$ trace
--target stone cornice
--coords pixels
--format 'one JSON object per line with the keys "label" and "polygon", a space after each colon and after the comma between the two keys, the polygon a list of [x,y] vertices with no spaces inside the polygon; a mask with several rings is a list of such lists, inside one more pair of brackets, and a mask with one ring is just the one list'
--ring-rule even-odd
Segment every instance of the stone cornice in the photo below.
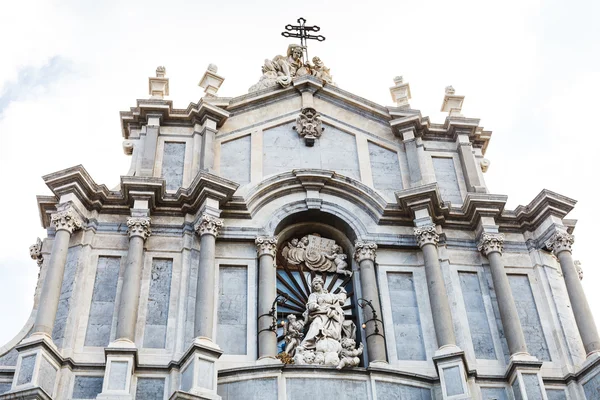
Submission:
{"label": "stone cornice", "polygon": [[188,188],[181,188],[175,193],[167,193],[165,181],[161,178],[126,176],[121,177],[120,191],[111,191],[104,185],[96,184],[84,168],[80,165],[42,177],[55,196],[53,202],[51,197],[45,196],[38,197],[38,203],[42,220],[42,224],[46,229],[49,225],[48,213],[53,213],[59,200],[62,195],[72,194],[81,202],[86,209],[115,214],[129,214],[135,199],[143,199],[148,200],[150,209],[153,215],[184,215],[188,213],[196,213],[206,199],[210,198],[218,201],[220,205],[225,204],[232,196],[239,184],[204,171],[200,171]]}

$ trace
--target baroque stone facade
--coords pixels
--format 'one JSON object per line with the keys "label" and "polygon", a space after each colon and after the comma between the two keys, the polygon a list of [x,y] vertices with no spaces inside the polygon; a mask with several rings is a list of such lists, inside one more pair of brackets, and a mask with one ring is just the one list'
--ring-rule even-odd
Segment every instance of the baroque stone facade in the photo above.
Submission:
{"label": "baroque stone facade", "polygon": [[114,191],[98,183],[79,165],[44,177],[53,195],[38,197],[39,212],[48,236],[30,247],[31,258],[41,267],[33,314],[19,335],[0,349],[0,399],[219,399],[228,400],[322,398],[349,399],[600,399],[600,339],[581,285],[581,267],[572,259],[575,221],[566,218],[576,201],[545,189],[527,206],[507,210],[505,196],[488,191],[483,175],[491,164],[484,158],[491,136],[475,119],[462,116],[463,98],[450,85],[443,96],[442,109],[448,116],[437,124],[410,107],[410,85],[399,76],[390,90],[395,106],[381,106],[333,85],[330,71],[317,56],[307,63],[299,46],[291,45],[286,54],[265,60],[259,82],[246,94],[231,98],[217,95],[224,79],[212,63],[199,82],[207,94],[184,110],[172,107],[166,68],[160,66],[149,80],[149,96],[121,115],[124,152],[131,157],[131,168]]}

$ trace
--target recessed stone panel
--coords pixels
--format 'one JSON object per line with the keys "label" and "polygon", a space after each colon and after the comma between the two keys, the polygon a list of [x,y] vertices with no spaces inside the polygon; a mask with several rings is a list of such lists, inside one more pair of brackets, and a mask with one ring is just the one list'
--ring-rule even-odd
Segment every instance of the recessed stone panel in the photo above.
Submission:
{"label": "recessed stone panel", "polygon": [[136,400],[164,400],[165,378],[147,378],[137,378],[136,396]]}
{"label": "recessed stone panel", "polygon": [[460,368],[457,366],[450,366],[452,367],[443,368],[444,377],[447,396],[451,396],[460,395],[464,393],[464,391],[462,383],[462,379],[460,375]]}
{"label": "recessed stone panel", "polygon": [[477,273],[460,272],[459,277],[471,336],[474,350],[476,358],[483,359],[496,360],[496,355],[493,341],[483,298],[479,278]]}
{"label": "recessed stone panel", "polygon": [[325,392],[329,398],[339,400],[363,400],[369,398],[367,381],[344,379],[323,379],[310,377],[312,378],[294,378],[286,379],[286,392],[288,400],[302,400],[323,398]]}
{"label": "recessed stone panel", "polygon": [[238,182],[241,186],[249,182],[250,182],[251,172],[251,135],[247,135],[242,137],[222,143],[220,157],[220,175],[226,178]]}
{"label": "recessed stone panel", "polygon": [[165,180],[167,190],[176,190],[182,186],[183,180],[185,157],[185,150],[186,144],[184,143],[170,142],[164,142],[164,151],[162,165],[162,176]]}
{"label": "recessed stone panel", "polygon": [[94,346],[103,347],[107,346],[110,341],[110,337],[112,325],[120,266],[120,257],[106,257],[100,256],[98,261],[90,311],[86,333],[85,342],[85,346]]}
{"label": "recessed stone panel", "polygon": [[103,377],[87,376],[83,376],[75,376],[74,381],[74,386],[72,398],[73,400],[88,399],[96,399],[97,395],[101,393],[102,389],[103,381]]}
{"label": "recessed stone panel", "polygon": [[17,385],[23,385],[31,382],[32,380],[36,359],[36,355],[34,354],[22,358],[18,375]]}
{"label": "recessed stone panel", "polygon": [[543,400],[542,390],[540,384],[539,380],[538,375],[534,374],[522,374],[525,391],[527,395],[528,400]]}
{"label": "recessed stone panel", "polygon": [[219,278],[217,342],[225,354],[246,354],[247,350],[247,299],[248,275],[246,266],[233,266],[221,265],[219,269]]}
{"label": "recessed stone panel", "polygon": [[482,400],[508,400],[508,397],[507,392],[505,388],[481,388]]}
{"label": "recessed stone panel", "polygon": [[168,320],[170,296],[172,269],[173,260],[169,259],[153,259],[147,307],[146,323],[144,335],[144,347],[149,348],[165,348],[166,336],[166,331]]}
{"label": "recessed stone panel", "polygon": [[8,392],[11,388],[12,384],[9,382],[0,382],[0,394],[2,394]]}
{"label": "recessed stone panel", "polygon": [[[548,400],[567,400],[566,393],[564,389],[550,389],[546,388],[546,392]],[[598,386],[596,392],[599,396],[600,394],[600,386]]]}
{"label": "recessed stone panel", "polygon": [[40,360],[40,367],[38,379],[38,384],[45,392],[51,396],[53,396],[54,388],[57,374],[57,370],[46,358],[42,356]]}
{"label": "recessed stone panel", "polygon": [[69,248],[63,278],[60,297],[54,324],[52,335],[53,342],[57,347],[62,348],[68,316],[69,316],[71,302],[74,291],[74,287],[76,283],[75,279],[77,271],[77,268],[81,247],[78,246]]}
{"label": "recessed stone panel", "polygon": [[110,364],[110,373],[108,385],[108,390],[124,390],[126,387],[128,365],[128,361],[112,361]]}
{"label": "recessed stone panel", "polygon": [[449,201],[454,205],[458,205],[463,203],[462,195],[461,194],[455,167],[454,159],[449,157],[432,157],[433,166],[437,182],[441,196],[444,201]]}
{"label": "recessed stone panel", "polygon": [[585,383],[583,387],[585,394],[587,400],[600,400],[600,373],[599,373]]}
{"label": "recessed stone panel", "polygon": [[376,381],[375,385],[377,394],[377,400],[432,400],[431,389],[426,388],[382,381]]}
{"label": "recessed stone panel", "polygon": [[265,379],[251,379],[228,383],[219,384],[217,392],[222,398],[222,400],[278,400],[277,378],[267,378]]}
{"label": "recessed stone panel", "polygon": [[394,192],[403,189],[402,178],[399,164],[398,153],[378,145],[369,141],[368,146],[372,175],[374,188],[383,193],[384,197],[389,200],[395,200]]}

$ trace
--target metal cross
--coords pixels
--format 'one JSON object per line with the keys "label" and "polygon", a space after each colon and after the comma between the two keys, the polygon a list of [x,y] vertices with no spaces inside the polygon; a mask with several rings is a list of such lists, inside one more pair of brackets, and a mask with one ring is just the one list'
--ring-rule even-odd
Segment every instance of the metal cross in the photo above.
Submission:
{"label": "metal cross", "polygon": [[[307,41],[309,39],[314,39],[322,42],[326,39],[324,36],[320,35],[317,36],[308,34],[308,32],[316,32],[320,31],[320,26],[305,26],[306,21],[307,20],[301,17],[296,21],[300,24],[296,26],[289,24],[285,26],[286,32],[282,32],[282,36],[289,37],[300,38],[302,47],[306,58],[305,62],[308,62]],[[293,33],[290,31],[298,31],[298,33]]]}

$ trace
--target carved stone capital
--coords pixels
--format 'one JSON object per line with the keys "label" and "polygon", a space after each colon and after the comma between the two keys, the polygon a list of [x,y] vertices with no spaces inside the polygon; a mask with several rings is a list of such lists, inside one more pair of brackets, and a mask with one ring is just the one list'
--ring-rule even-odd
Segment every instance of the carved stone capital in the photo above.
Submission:
{"label": "carved stone capital", "polygon": [[224,227],[223,226],[223,220],[214,217],[204,213],[196,224],[194,228],[197,234],[200,236],[207,234],[209,234],[214,236],[218,236],[220,228]]}
{"label": "carved stone capital", "polygon": [[480,240],[478,244],[478,250],[482,252],[486,256],[490,253],[495,252],[502,253],[503,251],[504,234],[498,233],[499,234],[485,233],[485,231],[482,235]]}
{"label": "carved stone capital", "polygon": [[376,257],[377,244],[373,242],[355,241],[355,250],[354,257],[356,261],[360,264],[364,260],[369,259],[367,260],[375,261]]}
{"label": "carved stone capital", "polygon": [[135,237],[133,236],[138,236],[145,240],[151,235],[151,217],[131,217],[127,219],[128,233],[130,238]]}
{"label": "carved stone capital", "polygon": [[70,235],[75,231],[82,228],[83,224],[82,220],[77,213],[73,208],[69,208],[63,211],[57,212],[51,215],[51,222],[55,227],[56,231],[63,230],[68,231]]}
{"label": "carved stone capital", "polygon": [[257,253],[258,257],[265,255],[269,255],[275,258],[277,245],[277,240],[278,240],[277,236],[260,236],[255,239],[255,243],[257,247]]}
{"label": "carved stone capital", "polygon": [[572,246],[574,242],[574,236],[566,232],[562,231],[557,231],[546,243],[546,247],[548,247],[556,256],[563,251],[567,251],[572,252]]}
{"label": "carved stone capital", "polygon": [[414,228],[414,233],[416,237],[418,246],[422,248],[424,245],[429,244],[437,245],[439,241],[439,236],[437,232],[436,233],[436,228],[434,224],[425,226],[419,227]]}
{"label": "carved stone capital", "polygon": [[37,238],[37,239],[36,243],[32,245],[29,249],[31,258],[37,261],[38,266],[41,266],[43,264],[44,258],[42,254],[42,242],[40,238]]}

